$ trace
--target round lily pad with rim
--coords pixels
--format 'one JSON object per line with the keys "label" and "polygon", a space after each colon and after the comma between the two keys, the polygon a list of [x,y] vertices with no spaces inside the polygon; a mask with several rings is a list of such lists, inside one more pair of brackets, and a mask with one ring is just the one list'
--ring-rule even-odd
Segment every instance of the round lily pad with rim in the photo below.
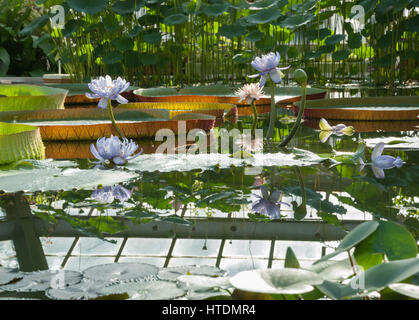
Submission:
{"label": "round lily pad with rim", "polygon": [[141,263],[113,263],[109,264],[106,264],[94,266],[87,269],[83,271],[83,274],[86,279],[94,281],[117,282],[139,281],[142,280],[152,280],[156,279],[159,268],[149,264]]}

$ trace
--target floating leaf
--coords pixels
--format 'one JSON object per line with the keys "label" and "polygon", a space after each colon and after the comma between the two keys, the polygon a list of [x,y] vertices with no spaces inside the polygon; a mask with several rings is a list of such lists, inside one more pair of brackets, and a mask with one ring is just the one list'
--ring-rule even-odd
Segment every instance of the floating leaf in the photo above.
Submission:
{"label": "floating leaf", "polygon": [[46,291],[46,296],[52,299],[61,300],[86,300],[95,299],[101,296],[98,291],[104,287],[106,283],[101,281],[82,281],[80,283],[62,288],[52,288]]}
{"label": "floating leaf", "polygon": [[106,264],[94,266],[87,269],[83,271],[83,276],[87,279],[95,281],[116,282],[120,282],[138,280],[154,280],[158,272],[158,268],[154,266],[149,264],[139,263],[112,263],[110,264]]}
{"label": "floating leaf", "polygon": [[82,279],[82,274],[78,272],[65,270],[63,271],[54,271],[48,270],[46,271],[39,271],[28,273],[24,273],[24,277],[20,280],[16,282],[6,285],[1,286],[0,289],[6,291],[31,292],[44,291],[55,285],[59,286],[62,285],[66,285],[70,286],[79,283]]}
{"label": "floating leaf", "polygon": [[182,296],[186,294],[186,292],[178,287],[175,283],[167,281],[156,280],[154,281],[144,281],[124,283],[119,283],[110,285],[103,288],[99,290],[99,294],[103,295],[118,294],[127,293],[132,300],[165,300],[177,298]]}
{"label": "floating leaf", "polygon": [[4,285],[10,282],[24,277],[24,274],[15,269],[5,268],[1,268],[0,266],[0,285]]}

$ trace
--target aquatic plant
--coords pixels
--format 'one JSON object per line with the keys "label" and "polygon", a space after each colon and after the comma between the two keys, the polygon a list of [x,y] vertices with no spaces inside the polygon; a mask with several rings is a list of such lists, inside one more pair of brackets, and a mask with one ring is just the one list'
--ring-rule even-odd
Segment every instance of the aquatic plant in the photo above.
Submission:
{"label": "aquatic plant", "polygon": [[268,140],[272,138],[273,129],[276,117],[275,94],[275,84],[280,82],[284,76],[281,70],[285,70],[291,67],[290,66],[282,68],[279,68],[278,66],[280,62],[280,55],[277,51],[276,53],[271,52],[271,53],[257,57],[251,62],[251,66],[255,69],[260,73],[252,75],[248,75],[249,78],[261,77],[259,85],[260,87],[264,87],[266,83],[269,74],[271,81],[271,105],[270,118],[268,130],[266,137]]}
{"label": "aquatic plant", "polygon": [[270,195],[264,186],[261,186],[260,189],[262,196],[256,195],[259,199],[252,204],[252,210],[258,213],[268,216],[272,219],[276,219],[280,218],[280,208],[278,204],[283,204],[292,207],[287,203],[279,201],[283,193],[277,190],[273,191]]}
{"label": "aquatic plant", "polygon": [[395,167],[400,168],[403,164],[403,160],[399,157],[395,158],[395,157],[387,155],[382,155],[383,149],[384,151],[385,144],[381,142],[377,144],[374,148],[372,152],[371,158],[372,162],[372,169],[374,174],[376,178],[383,179],[385,176],[384,169],[390,169]]}
{"label": "aquatic plant", "polygon": [[319,135],[321,142],[323,143],[333,134],[339,136],[345,135],[349,136],[353,134],[355,129],[351,126],[347,126],[343,124],[337,124],[336,126],[332,126],[328,123],[326,119],[322,118],[320,119],[319,126],[321,130],[321,131]]}
{"label": "aquatic plant", "polygon": [[116,100],[118,103],[123,104],[128,103],[128,100],[121,96],[120,94],[128,89],[130,85],[130,83],[123,79],[119,77],[114,81],[108,74],[106,77],[100,77],[97,79],[93,80],[88,84],[89,88],[93,93],[86,93],[86,96],[91,99],[100,99],[98,104],[99,108],[105,109],[108,108],[109,112],[110,118],[115,129],[121,138],[125,138],[124,134],[120,130],[117,125],[114,117],[111,100]]}
{"label": "aquatic plant", "polygon": [[253,121],[253,125],[252,129],[255,130],[258,118],[258,116],[257,109],[255,104],[255,100],[259,100],[264,94],[263,90],[263,86],[262,88],[259,83],[252,83],[250,84],[245,84],[244,86],[237,90],[235,94],[239,96],[239,103],[243,101],[243,100],[247,100],[245,101],[252,106],[253,113],[254,117]]}
{"label": "aquatic plant", "polygon": [[96,163],[104,165],[106,167],[112,167],[115,165],[123,165],[127,163],[127,161],[131,160],[137,157],[142,154],[142,148],[135,156],[134,154],[139,147],[136,143],[131,140],[125,138],[121,141],[118,137],[111,135],[111,137],[109,138],[104,137],[97,140],[96,147],[91,143],[90,149],[95,158],[99,160]]}

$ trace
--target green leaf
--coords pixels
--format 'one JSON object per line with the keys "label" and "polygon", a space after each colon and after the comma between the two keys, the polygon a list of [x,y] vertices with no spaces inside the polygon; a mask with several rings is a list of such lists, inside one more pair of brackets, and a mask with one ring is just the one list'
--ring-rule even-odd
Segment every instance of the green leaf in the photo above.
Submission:
{"label": "green leaf", "polygon": [[336,34],[329,37],[325,40],[325,44],[328,45],[336,45],[340,43],[341,41],[345,40],[345,37],[347,37],[343,34]]}
{"label": "green leaf", "polygon": [[49,14],[45,14],[36,19],[29,24],[23,29],[19,32],[19,36],[26,36],[31,34],[38,29],[41,28],[46,25],[49,21]]}
{"label": "green leaf", "polygon": [[256,48],[266,51],[271,50],[275,47],[276,43],[276,40],[271,36],[267,36],[262,39],[256,42],[255,43]]}
{"label": "green leaf", "polygon": [[220,36],[222,36],[232,39],[235,37],[239,37],[247,33],[247,29],[239,25],[223,25],[219,28],[219,32]]}
{"label": "green leaf", "polygon": [[138,36],[143,30],[142,26],[138,26],[138,25],[134,27],[128,35],[128,37],[132,37],[131,38]]}
{"label": "green leaf", "polygon": [[144,41],[150,44],[159,44],[161,41],[162,37],[159,31],[150,31],[152,32],[144,33],[143,37]]}
{"label": "green leaf", "polygon": [[307,13],[305,14],[295,15],[291,15],[289,16],[284,20],[280,23],[281,27],[287,28],[293,30],[297,29],[299,27],[307,24],[312,21],[315,17],[312,13]]}
{"label": "green leaf", "polygon": [[344,60],[348,58],[350,54],[350,51],[346,49],[344,50],[337,51],[332,54],[332,59],[335,61],[340,61]]}
{"label": "green leaf", "polygon": [[125,51],[130,50],[133,48],[134,44],[133,40],[131,38],[127,37],[122,37],[120,38],[116,38],[111,41],[112,46],[116,49],[120,51]]}
{"label": "green leaf", "polygon": [[419,300],[419,286],[411,284],[403,283],[393,283],[395,284],[390,284],[389,287],[392,290],[403,295]]}
{"label": "green leaf", "polygon": [[307,32],[308,41],[309,40],[322,40],[330,35],[331,35],[331,33],[330,29],[326,28],[320,28],[322,29],[315,30],[311,30]]}
{"label": "green leaf", "polygon": [[229,4],[227,3],[222,3],[224,4],[219,4],[203,5],[199,11],[201,14],[201,12],[206,15],[210,17],[216,17],[226,12],[229,7]]}
{"label": "green leaf", "polygon": [[356,227],[343,238],[340,244],[334,252],[325,256],[319,260],[314,263],[316,264],[322,261],[327,260],[343,252],[347,251],[352,248],[365,239],[377,229],[380,224],[376,221],[369,221],[361,224]]}
{"label": "green leaf", "polygon": [[64,37],[69,37],[73,35],[73,33],[77,32],[83,24],[83,22],[79,20],[71,20],[67,22],[66,21],[65,27],[62,31],[63,38]]}
{"label": "green leaf", "polygon": [[141,0],[130,0],[120,1],[118,0],[113,4],[112,9],[115,13],[122,15],[129,15],[143,7],[145,3]]}
{"label": "green leaf", "polygon": [[349,48],[354,49],[360,48],[362,44],[362,35],[359,33],[351,33],[353,34],[349,34],[348,39],[348,44]]}
{"label": "green leaf", "polygon": [[375,252],[383,253],[387,256],[389,260],[398,260],[411,258],[415,257],[418,253],[418,247],[414,238],[410,232],[402,226],[394,222],[380,221],[379,227],[374,235],[372,242],[373,247]]}
{"label": "green leaf", "polygon": [[296,256],[294,252],[291,247],[288,247],[286,253],[284,267],[287,268],[295,268],[299,269],[300,267],[300,265]]}
{"label": "green leaf", "polygon": [[0,76],[4,76],[6,75],[10,65],[10,58],[9,54],[5,48],[1,47],[0,48]]}
{"label": "green leaf", "polygon": [[152,65],[157,64],[158,60],[158,56],[153,54],[143,53],[140,56],[140,60],[142,64],[147,65]]}
{"label": "green leaf", "polygon": [[373,248],[373,239],[375,235],[374,233],[357,245],[354,252],[354,257],[356,261],[356,264],[362,266],[364,270],[370,269],[370,268],[383,262],[384,255],[380,253],[377,253]]}
{"label": "green leaf", "polygon": [[280,9],[276,9],[268,8],[267,9],[263,9],[254,14],[248,16],[247,19],[248,22],[254,24],[263,24],[268,23],[277,19],[282,15]]}
{"label": "green leaf", "polygon": [[120,28],[120,24],[117,18],[113,15],[106,15],[102,20],[103,23],[106,30],[111,33],[117,33]]}
{"label": "green leaf", "polygon": [[249,33],[246,37],[245,40],[249,41],[254,42],[258,41],[264,38],[265,36],[266,35],[262,32],[258,30],[254,30],[250,32]]}
{"label": "green leaf", "polygon": [[109,0],[91,0],[87,1],[83,0],[66,0],[66,2],[70,8],[80,12],[84,12],[90,14],[96,14],[106,9],[109,3]]}
{"label": "green leaf", "polygon": [[186,15],[181,13],[177,13],[166,17],[163,21],[163,24],[168,25],[177,25],[185,23],[187,21],[187,17]]}
{"label": "green leaf", "polygon": [[123,57],[122,53],[119,51],[113,51],[107,54],[107,55],[103,57],[103,62],[106,64],[113,64],[122,61]]}

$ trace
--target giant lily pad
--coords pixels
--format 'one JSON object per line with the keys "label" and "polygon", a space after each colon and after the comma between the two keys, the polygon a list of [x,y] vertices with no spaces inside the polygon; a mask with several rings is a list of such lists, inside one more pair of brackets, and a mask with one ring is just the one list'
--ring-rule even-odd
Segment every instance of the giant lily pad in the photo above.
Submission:
{"label": "giant lily pad", "polygon": [[[133,93],[137,95],[139,101],[144,102],[191,102],[228,103],[238,105],[248,105],[245,101],[239,102],[239,98],[235,94],[238,88],[239,87],[234,87],[219,85],[212,85],[210,86],[201,86],[189,87],[176,91],[175,89],[167,88],[136,89]],[[275,90],[275,103],[289,103],[301,100],[301,89],[297,87],[277,87]],[[307,99],[320,99],[325,98],[326,90],[314,88],[307,88]],[[255,101],[257,105],[270,105],[270,88],[264,88],[265,94],[261,99]]]}
{"label": "giant lily pad", "polygon": [[[396,96],[392,97],[377,97],[355,98],[349,98],[329,99],[313,101],[307,101],[306,107],[304,111],[304,118],[310,118],[343,119],[348,120],[365,120],[372,121],[395,120],[417,120],[419,113],[419,97],[415,96]],[[295,103],[294,111],[297,115],[299,109],[300,103]]]}
{"label": "giant lily pad", "polygon": [[[59,89],[68,90],[68,93],[65,100],[65,105],[72,104],[97,104],[100,99],[91,99],[87,98],[85,94],[90,91],[87,83],[56,83],[52,84],[46,84],[46,86]],[[126,92],[130,92],[139,88],[131,85]]]}
{"label": "giant lily pad", "polygon": [[68,92],[67,90],[56,88],[52,88],[45,86],[26,85],[21,84],[17,85],[0,85],[0,96],[0,111],[34,110],[49,109],[63,109],[66,96]]}
{"label": "giant lily pad", "polygon": [[97,281],[113,282],[138,281],[151,280],[155,280],[159,269],[153,265],[142,263],[113,263],[111,264],[107,264],[95,266],[89,268],[84,270],[83,274],[86,279]]}
{"label": "giant lily pad", "polygon": [[97,169],[83,170],[73,167],[77,164],[67,161],[39,161],[33,160],[24,162],[25,166],[20,167],[10,170],[0,170],[0,178],[1,184],[0,189],[6,192],[28,191],[27,192],[62,190],[70,190],[74,188],[96,188],[99,184],[106,185],[112,185],[132,179],[138,176],[136,173],[117,170],[105,170]]}
{"label": "giant lily pad", "polygon": [[313,285],[318,285],[323,282],[323,278],[316,273],[300,269],[288,268],[282,269],[274,269],[258,270],[244,271],[237,274],[230,279],[231,284],[237,289],[244,291],[251,292],[274,294],[301,294],[312,291],[314,289]]}
{"label": "giant lily pad", "polygon": [[120,294],[126,293],[130,296],[132,300],[165,300],[177,298],[182,296],[186,294],[186,292],[180,288],[178,288],[176,284],[168,281],[155,280],[153,281],[144,281],[124,283],[119,283],[110,285],[103,288],[99,290],[99,294],[103,295],[107,295]]}
{"label": "giant lily pad", "polygon": [[73,285],[80,282],[82,280],[82,276],[79,272],[66,270],[57,272],[55,271],[48,270],[46,271],[41,271],[28,273],[24,273],[24,277],[20,280],[16,282],[6,285],[1,286],[0,289],[6,291],[33,292],[40,291],[44,291],[55,285],[57,286],[66,285]]}
{"label": "giant lily pad", "polygon": [[97,292],[104,287],[106,283],[101,281],[83,281],[74,285],[61,288],[52,288],[46,291],[46,296],[52,299],[61,300],[84,300],[95,299],[102,296]]}
{"label": "giant lily pad", "polygon": [[21,124],[15,124],[1,123],[0,121],[0,165],[6,164],[25,159],[45,159],[45,149],[41,137],[39,128]]}
{"label": "giant lily pad", "polygon": [[140,103],[131,103],[120,105],[117,109],[133,109],[137,110],[150,109],[165,109],[170,111],[170,120],[175,116],[182,114],[194,112],[198,112],[201,114],[207,114],[212,115],[219,119],[223,119],[225,117],[223,116],[236,118],[237,114],[237,108],[235,105],[223,103],[210,103],[188,102],[190,103],[182,102],[183,103],[175,102],[162,102],[156,103],[148,102],[142,102]]}

